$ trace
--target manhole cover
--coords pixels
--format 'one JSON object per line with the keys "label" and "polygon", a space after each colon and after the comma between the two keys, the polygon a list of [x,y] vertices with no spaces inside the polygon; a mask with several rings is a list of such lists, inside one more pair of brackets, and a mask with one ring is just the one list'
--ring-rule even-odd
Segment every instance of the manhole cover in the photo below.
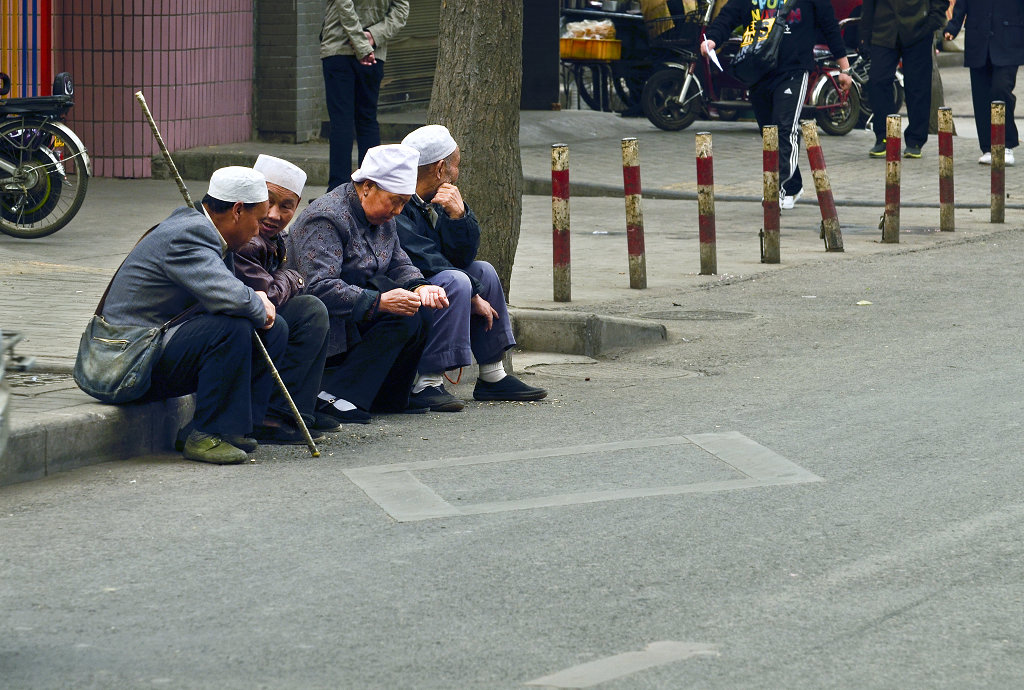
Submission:
{"label": "manhole cover", "polygon": [[641,317],[650,319],[663,320],[732,320],[750,318],[754,316],[754,313],[707,310],[669,310],[665,311],[649,312],[641,314]]}

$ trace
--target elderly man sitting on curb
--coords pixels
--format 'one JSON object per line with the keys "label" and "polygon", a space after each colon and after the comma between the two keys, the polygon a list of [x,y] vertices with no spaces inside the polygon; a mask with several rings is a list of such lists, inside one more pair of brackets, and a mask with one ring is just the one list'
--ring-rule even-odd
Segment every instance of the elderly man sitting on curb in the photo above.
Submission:
{"label": "elderly man sitting on curb", "polygon": [[[409,392],[426,337],[426,313],[449,306],[444,289],[428,283],[399,245],[394,219],[416,189],[417,150],[397,144],[371,148],[350,181],[315,200],[297,217],[287,239],[289,260],[305,279],[308,292],[322,299],[329,312],[330,330],[327,360],[317,410],[345,422],[368,423],[372,412],[404,412],[410,408]],[[424,413],[425,408],[411,408]]]}
{"label": "elderly man sitting on curb", "polygon": [[445,371],[470,365],[473,356],[479,364],[479,374],[473,395],[477,401],[525,401],[543,399],[547,391],[526,384],[505,372],[502,361],[503,352],[515,345],[503,290],[494,268],[487,262],[475,260],[480,241],[480,226],[455,185],[459,175],[460,149],[447,128],[440,125],[428,125],[411,132],[402,143],[419,151],[416,192],[396,220],[401,245],[416,266],[432,284],[443,287],[449,301],[448,309],[428,312],[430,330],[412,390],[412,402],[435,411],[460,411],[465,404],[445,390],[442,377]]}
{"label": "elderly man sitting on curb", "polygon": [[[283,267],[286,255],[282,233],[295,215],[307,177],[305,172],[287,160],[260,154],[253,168],[266,177],[269,199],[269,212],[260,225],[259,234],[235,253],[234,268],[236,276],[251,289],[264,291],[277,310],[278,321],[287,328],[288,346],[278,367],[279,373],[300,413],[311,430],[339,431],[341,427],[333,418],[315,413],[314,408],[319,390],[327,352],[328,314],[324,303],[315,296],[302,294],[304,284],[299,272]],[[258,428],[255,437],[260,441],[273,444],[302,444],[306,441],[293,421],[290,407],[280,390],[275,388],[270,400],[268,413],[281,422],[279,426]]]}

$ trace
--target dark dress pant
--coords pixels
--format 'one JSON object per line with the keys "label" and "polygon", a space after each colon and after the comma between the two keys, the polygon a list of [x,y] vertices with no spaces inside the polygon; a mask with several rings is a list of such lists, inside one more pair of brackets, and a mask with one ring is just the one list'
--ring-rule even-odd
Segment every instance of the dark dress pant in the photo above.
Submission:
{"label": "dark dress pant", "polygon": [[[418,367],[421,374],[432,374],[470,365],[474,356],[478,363],[489,364],[501,360],[503,353],[515,344],[502,286],[492,264],[475,260],[465,271],[453,270],[441,271],[429,279],[430,283],[444,288],[449,300],[449,307],[441,310],[421,308],[430,326],[425,348]],[[489,332],[485,330],[486,320],[471,313],[472,285],[467,273],[477,279],[482,284],[481,295],[499,313]]]}
{"label": "dark dress pant", "polygon": [[931,34],[909,46],[897,45],[894,49],[873,44],[870,48],[870,61],[868,93],[873,115],[872,126],[877,142],[886,138],[886,116],[896,113],[894,83],[896,68],[902,58],[908,123],[904,131],[904,146],[922,146],[927,142],[931,102],[932,54],[933,46]]}
{"label": "dark dress pant", "polygon": [[[193,425],[198,431],[220,435],[244,435],[251,432],[254,424],[262,422],[274,382],[263,357],[252,340],[254,331],[253,322],[243,318],[212,314],[203,314],[187,321],[177,329],[166,343],[153,369],[151,387],[144,399],[152,400],[163,399],[196,393],[196,403]],[[288,329],[276,324],[268,331],[258,331],[271,358],[279,361],[285,349]]]}
{"label": "dark dress pant", "polygon": [[980,148],[983,153],[991,152],[991,102],[1002,100],[1005,104],[1005,147],[1013,149],[1019,145],[1018,131],[1014,119],[1015,101],[1014,90],[1018,69],[1018,65],[1002,66],[994,66],[989,56],[984,67],[970,69],[970,75],[973,107]]}
{"label": "dark dress pant", "polygon": [[[297,408],[308,424],[313,423],[316,397],[319,392],[327,352],[329,323],[326,305],[318,298],[311,295],[299,295],[290,299],[278,309],[276,323],[282,325],[287,335],[287,346],[282,357],[275,361],[279,374],[284,382]],[[269,402],[269,413],[278,419],[293,423],[294,417],[290,407],[279,388],[275,386]]]}
{"label": "dark dress pant", "polygon": [[780,191],[786,195],[795,195],[803,188],[802,177],[798,164],[800,152],[799,142],[801,133],[799,123],[800,114],[806,94],[808,73],[803,70],[784,74],[755,85],[750,92],[750,100],[760,129],[768,125],[778,126],[779,174]]}
{"label": "dark dress pant", "polygon": [[383,71],[383,61],[379,60],[373,65],[362,65],[354,55],[337,55],[322,59],[327,110],[330,119],[328,192],[340,185],[349,182],[353,171],[352,155],[353,139],[358,145],[358,162],[362,161],[368,149],[380,144],[380,135],[377,117],[377,106]]}
{"label": "dark dress pant", "polygon": [[356,324],[362,339],[346,352],[328,358],[322,381],[322,390],[350,402],[365,411],[400,412],[408,406],[409,393],[426,340],[428,327],[421,310],[411,317],[385,313],[371,321]]}

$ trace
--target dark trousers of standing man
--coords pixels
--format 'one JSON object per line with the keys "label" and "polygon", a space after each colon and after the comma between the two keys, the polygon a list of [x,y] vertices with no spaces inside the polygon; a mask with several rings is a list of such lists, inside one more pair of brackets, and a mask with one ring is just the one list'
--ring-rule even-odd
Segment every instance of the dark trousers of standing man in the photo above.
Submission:
{"label": "dark trousers of standing man", "polygon": [[985,66],[980,68],[970,68],[970,75],[973,107],[980,148],[983,153],[991,152],[991,102],[1002,100],[1005,104],[1005,146],[1011,150],[1019,145],[1018,131],[1014,120],[1015,100],[1014,91],[1018,68],[1018,65],[994,66],[988,56]]}
{"label": "dark trousers of standing man", "polygon": [[896,113],[894,82],[896,68],[902,58],[907,112],[909,121],[904,133],[904,145],[921,147],[927,142],[931,101],[932,56],[933,40],[931,34],[909,46],[898,45],[892,48],[871,44],[868,90],[870,103],[873,114],[872,126],[877,143],[886,138],[886,116]]}
{"label": "dark trousers of standing man", "polygon": [[346,400],[366,411],[401,412],[408,406],[410,390],[427,336],[428,326],[421,309],[413,316],[384,314],[372,321],[357,324],[362,339],[347,352],[328,358],[322,381],[322,389],[336,397]]}
{"label": "dark trousers of standing man", "polygon": [[[287,334],[287,347],[282,357],[275,361],[279,373],[300,413],[308,424],[314,423],[314,408],[317,395],[321,389],[321,380],[327,352],[329,323],[327,308],[320,299],[311,295],[298,295],[288,300],[278,309],[276,324],[281,324]],[[269,402],[269,413],[280,420],[294,425],[294,415],[279,387],[275,386]]]}
{"label": "dark trousers of standing man", "polygon": [[[251,432],[254,425],[263,421],[274,382],[264,359],[253,340],[254,326],[248,319],[214,314],[203,314],[183,323],[165,344],[152,372],[152,384],[144,399],[156,400],[196,393],[196,404],[193,422],[195,430],[218,435],[245,435]],[[268,331],[259,332],[272,359],[279,360],[286,347],[287,329],[276,324]]]}
{"label": "dark trousers of standing man", "polygon": [[326,101],[330,122],[330,154],[328,191],[350,181],[352,170],[352,148],[354,138],[358,145],[358,161],[361,162],[367,150],[380,144],[380,136],[377,118],[377,105],[383,72],[383,61],[378,60],[374,65],[362,65],[354,55],[336,55],[322,59]]}
{"label": "dark trousers of standing man", "polygon": [[779,170],[780,196],[795,196],[802,188],[802,177],[798,165],[800,152],[799,147],[800,134],[799,119],[807,88],[808,74],[805,70],[783,74],[756,84],[750,92],[750,99],[759,128],[771,125],[778,126]]}

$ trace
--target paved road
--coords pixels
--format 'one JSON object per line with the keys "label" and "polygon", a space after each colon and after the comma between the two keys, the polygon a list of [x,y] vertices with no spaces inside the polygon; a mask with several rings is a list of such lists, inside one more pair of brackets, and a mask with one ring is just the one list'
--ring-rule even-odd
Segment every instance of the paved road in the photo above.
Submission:
{"label": "paved road", "polygon": [[540,405],[470,405],[464,414],[390,418],[332,440],[317,461],[296,450],[259,451],[252,466],[209,468],[167,456],[96,466],[0,491],[0,610],[0,678],[11,688],[95,687],[514,688],[580,665],[652,647],[657,658],[626,656],[578,669],[576,683],[555,675],[553,687],[577,687],[627,673],[602,688],[1019,687],[1024,671],[1021,421],[1022,235],[1013,229],[936,246],[846,257],[842,263],[815,262],[751,279],[724,280],[690,291],[682,308],[670,296],[652,297],[643,306],[671,325],[671,343],[593,363],[537,366],[530,378],[552,391]]}

